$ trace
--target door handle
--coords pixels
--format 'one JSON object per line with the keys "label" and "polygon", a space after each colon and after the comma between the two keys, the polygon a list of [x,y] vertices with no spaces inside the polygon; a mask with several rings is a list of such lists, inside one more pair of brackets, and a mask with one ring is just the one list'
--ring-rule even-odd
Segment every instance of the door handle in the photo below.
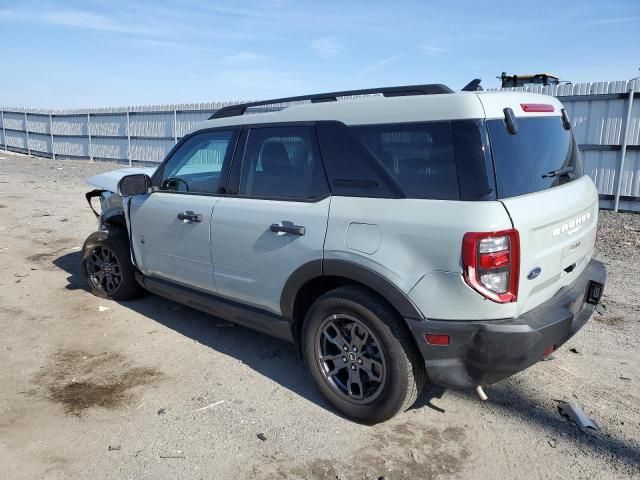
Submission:
{"label": "door handle", "polygon": [[202,216],[201,214],[197,214],[191,211],[184,211],[186,212],[178,213],[177,217],[179,220],[195,222],[202,222]]}
{"label": "door handle", "polygon": [[277,233],[285,233],[302,236],[305,235],[306,230],[304,226],[295,225],[290,222],[282,222],[287,225],[279,224],[273,224],[269,227],[271,231]]}

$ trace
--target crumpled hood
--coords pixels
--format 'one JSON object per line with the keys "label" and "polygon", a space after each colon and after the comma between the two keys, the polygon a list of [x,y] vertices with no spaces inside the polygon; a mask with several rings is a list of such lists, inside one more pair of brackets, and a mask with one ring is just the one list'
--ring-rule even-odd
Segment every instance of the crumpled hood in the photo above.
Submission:
{"label": "crumpled hood", "polygon": [[146,174],[151,177],[154,173],[157,167],[129,167],[115,170],[93,176],[86,179],[87,183],[99,189],[117,193],[117,185],[121,178],[127,175],[136,174]]}

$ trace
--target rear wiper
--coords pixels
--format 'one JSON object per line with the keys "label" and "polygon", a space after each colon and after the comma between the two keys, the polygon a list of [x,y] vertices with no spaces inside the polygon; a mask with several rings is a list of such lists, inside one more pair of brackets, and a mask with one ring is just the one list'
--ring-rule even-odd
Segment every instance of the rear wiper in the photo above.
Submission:
{"label": "rear wiper", "polygon": [[574,167],[565,167],[555,170],[553,170],[543,175],[542,174],[542,178],[549,178],[564,175],[566,175],[574,172]]}

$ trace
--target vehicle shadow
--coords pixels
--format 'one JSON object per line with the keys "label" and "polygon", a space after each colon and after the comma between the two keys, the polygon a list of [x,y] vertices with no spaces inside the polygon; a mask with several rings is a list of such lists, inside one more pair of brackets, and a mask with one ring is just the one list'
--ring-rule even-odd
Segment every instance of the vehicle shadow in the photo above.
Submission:
{"label": "vehicle shadow", "polygon": [[[120,304],[199,343],[236,359],[282,386],[334,414],[336,413],[317,391],[308,375],[295,346],[288,343],[249,329],[220,319],[155,295],[150,294],[139,299]],[[86,289],[80,271],[80,252],[72,252],[54,259],[53,264],[68,274],[66,288],[71,290]]]}
{"label": "vehicle shadow", "polygon": [[[208,347],[242,361],[246,365],[282,386],[334,414],[339,415],[316,390],[304,366],[295,346],[241,326],[234,326],[228,322],[151,294],[140,299],[122,303],[122,305]],[[593,434],[583,433],[556,412],[537,407],[512,384],[499,382],[488,389],[490,400],[483,405],[496,412],[502,410],[508,415],[520,417],[524,423],[533,424],[553,438],[561,438],[609,459],[613,456],[617,461],[633,468],[640,466],[640,450],[638,446],[617,437],[612,433],[597,432]],[[429,415],[438,412],[445,415],[447,410],[433,404],[434,399],[439,399],[446,393],[461,397],[470,403],[479,403],[472,390],[446,390],[441,387],[431,386],[426,388],[411,409],[430,409]],[[80,273],[80,252],[72,252],[55,259],[53,264],[68,273],[68,289],[85,289]]]}
{"label": "vehicle shadow", "polygon": [[[615,434],[616,426],[603,424],[598,418],[601,430],[595,431],[588,429],[584,432],[576,425],[560,415],[556,408],[550,409],[539,406],[533,400],[512,384],[506,382],[490,385],[486,390],[489,400],[482,406],[499,415],[520,418],[524,424],[530,424],[534,425],[547,436],[546,439],[539,435],[530,441],[532,446],[539,440],[546,440],[550,448],[555,448],[565,442],[573,444],[583,451],[589,451],[591,455],[596,456],[614,465],[617,471],[623,465],[635,475],[640,474],[640,443],[621,438]],[[466,399],[470,402],[479,402],[473,391],[465,390],[450,390],[452,394]],[[554,400],[557,404],[561,400]],[[547,394],[553,395],[553,391]]]}

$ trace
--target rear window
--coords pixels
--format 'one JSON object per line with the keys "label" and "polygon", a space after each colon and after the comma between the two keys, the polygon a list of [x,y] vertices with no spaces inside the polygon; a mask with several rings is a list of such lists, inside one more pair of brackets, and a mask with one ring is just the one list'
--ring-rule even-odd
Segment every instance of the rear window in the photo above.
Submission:
{"label": "rear window", "polygon": [[350,134],[367,150],[397,183],[405,196],[409,198],[453,200],[480,200],[489,198],[493,192],[487,169],[489,159],[486,154],[482,132],[481,123],[477,121],[444,121],[419,123],[370,125],[349,127]]}
{"label": "rear window", "polygon": [[542,191],[574,180],[584,175],[580,153],[570,130],[564,130],[561,117],[538,117],[536,118],[517,118],[518,132],[513,135],[508,132],[502,119],[487,121],[494,163],[498,197],[507,198]]}

